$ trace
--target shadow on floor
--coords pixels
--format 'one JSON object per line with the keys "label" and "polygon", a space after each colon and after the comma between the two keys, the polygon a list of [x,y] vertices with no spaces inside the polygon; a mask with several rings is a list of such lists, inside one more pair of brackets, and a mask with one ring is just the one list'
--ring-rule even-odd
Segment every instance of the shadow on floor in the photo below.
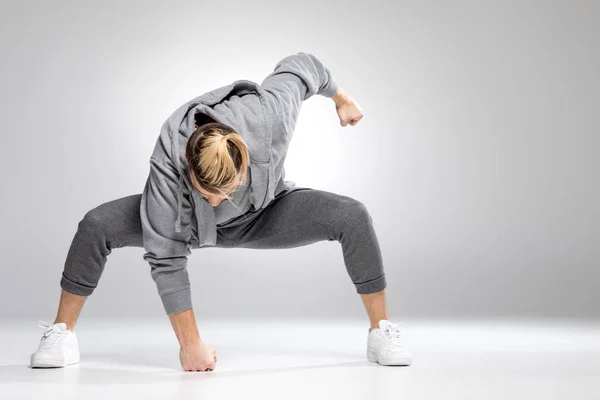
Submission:
{"label": "shadow on floor", "polygon": [[[218,353],[220,358],[215,371],[201,372],[184,372],[179,363],[178,354],[172,350],[156,349],[149,353],[145,348],[115,353],[105,352],[82,352],[80,363],[61,368],[31,368],[27,365],[8,365],[0,366],[0,384],[21,382],[36,383],[97,384],[118,384],[171,383],[187,381],[292,372],[307,370],[338,368],[362,368],[377,367],[377,365],[356,354],[319,349],[272,349],[262,352],[260,350],[237,347],[219,346]],[[234,358],[246,360],[261,356],[261,364],[265,364],[265,359],[272,358],[275,364],[287,356],[296,360],[296,365],[286,365],[263,368],[235,368],[232,362],[229,369],[226,361]],[[315,363],[309,365],[297,358],[301,356],[315,357]],[[341,361],[331,362],[332,357]],[[224,366],[220,371],[219,365]]]}

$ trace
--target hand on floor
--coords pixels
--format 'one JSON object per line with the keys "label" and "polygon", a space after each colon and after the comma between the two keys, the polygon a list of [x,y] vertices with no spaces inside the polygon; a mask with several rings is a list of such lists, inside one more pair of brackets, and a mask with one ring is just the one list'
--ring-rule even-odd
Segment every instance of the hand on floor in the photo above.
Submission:
{"label": "hand on floor", "polygon": [[214,370],[217,360],[216,351],[203,342],[198,342],[197,344],[189,345],[180,348],[180,360],[182,368],[186,371],[199,371],[201,372]]}

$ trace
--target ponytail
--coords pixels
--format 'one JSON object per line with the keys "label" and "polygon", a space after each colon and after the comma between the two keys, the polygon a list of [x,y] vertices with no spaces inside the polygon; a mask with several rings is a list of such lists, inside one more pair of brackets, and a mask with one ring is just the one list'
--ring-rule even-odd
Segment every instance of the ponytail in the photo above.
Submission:
{"label": "ponytail", "polygon": [[226,196],[229,200],[229,195],[237,186],[237,174],[241,172],[241,180],[244,184],[247,179],[247,170],[250,158],[249,149],[242,137],[233,130],[230,126],[216,122],[204,124],[195,130],[186,145],[186,157],[189,167],[189,172],[206,192]]}

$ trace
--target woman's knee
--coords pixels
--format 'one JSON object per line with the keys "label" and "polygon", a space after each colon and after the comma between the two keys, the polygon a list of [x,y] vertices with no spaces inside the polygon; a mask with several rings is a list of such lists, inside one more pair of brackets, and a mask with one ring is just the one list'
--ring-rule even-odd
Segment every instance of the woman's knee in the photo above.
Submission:
{"label": "woman's knee", "polygon": [[111,248],[129,246],[135,246],[139,247],[143,246],[142,240],[142,230],[141,221],[139,215],[139,200],[140,195],[134,195],[104,203],[88,211],[81,220],[78,225],[78,234],[87,236],[91,239],[99,239],[104,243]]}
{"label": "woman's knee", "polygon": [[366,223],[371,224],[372,222],[372,218],[369,211],[364,203],[356,199],[346,196],[341,196],[338,200],[339,205],[336,208],[335,218],[339,220],[344,226],[362,225]]}
{"label": "woman's knee", "polygon": [[327,200],[323,202],[318,209],[321,213],[317,220],[319,222],[324,223],[328,230],[334,229],[330,234],[329,240],[340,240],[344,232],[348,233],[355,232],[365,232],[365,227],[372,225],[372,219],[368,210],[364,203],[351,197],[335,194],[330,194]]}
{"label": "woman's knee", "polygon": [[96,208],[89,210],[80,221],[78,224],[78,231],[87,235],[92,236],[105,236],[106,232],[105,225],[105,217],[101,211],[97,206]]}

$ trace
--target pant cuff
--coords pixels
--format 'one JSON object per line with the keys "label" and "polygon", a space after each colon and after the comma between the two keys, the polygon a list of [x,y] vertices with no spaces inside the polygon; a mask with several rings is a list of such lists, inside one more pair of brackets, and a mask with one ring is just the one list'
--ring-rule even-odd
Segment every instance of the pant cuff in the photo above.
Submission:
{"label": "pant cuff", "polygon": [[354,283],[358,294],[369,294],[378,292],[386,288],[387,284],[385,274],[380,277],[366,282],[358,283]]}
{"label": "pant cuff", "polygon": [[60,286],[66,291],[73,294],[83,296],[88,296],[92,294],[95,288],[90,286],[84,285],[70,280],[63,274],[60,282]]}

